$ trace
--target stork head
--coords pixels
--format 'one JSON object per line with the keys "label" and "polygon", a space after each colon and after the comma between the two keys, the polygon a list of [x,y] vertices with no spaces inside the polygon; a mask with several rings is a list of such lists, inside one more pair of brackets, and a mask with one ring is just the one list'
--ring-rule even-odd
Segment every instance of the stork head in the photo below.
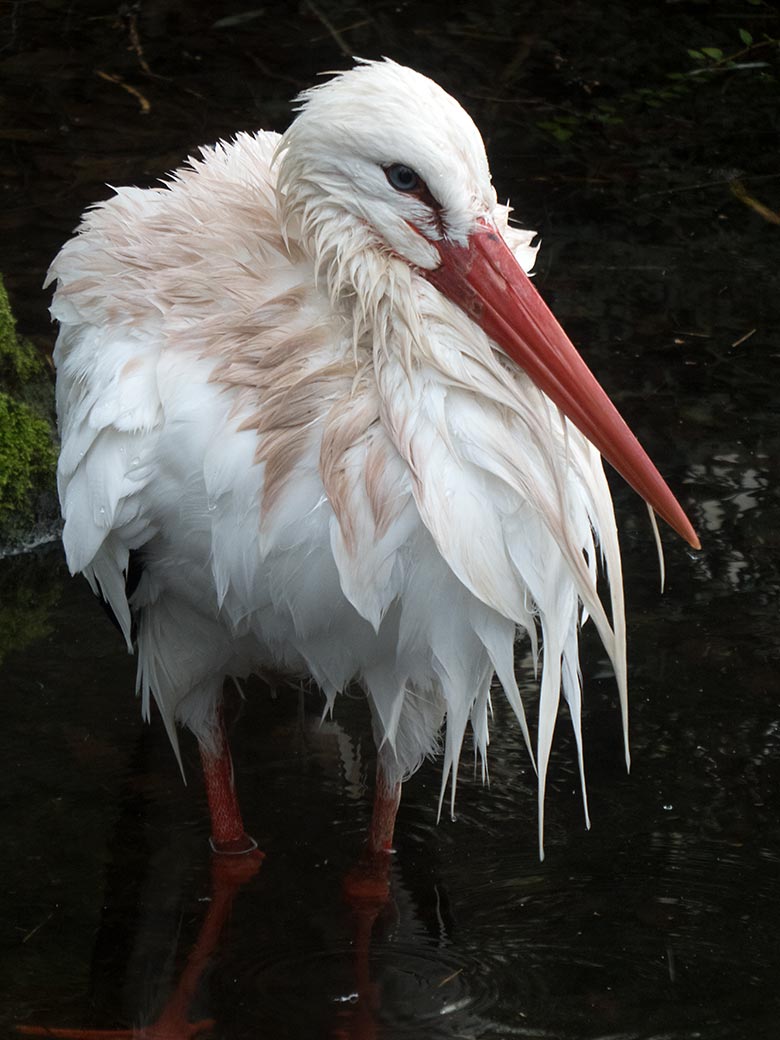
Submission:
{"label": "stork head", "polygon": [[699,540],[674,496],[525,274],[496,227],[497,203],[482,139],[475,125],[459,103],[429,79],[390,60],[361,63],[300,95],[300,114],[281,140],[279,182],[285,220],[297,222],[316,259],[340,271],[382,261],[408,265],[460,308],[536,383],[657,513],[696,549]]}
{"label": "stork head", "polygon": [[465,246],[478,218],[489,218],[497,203],[481,135],[465,110],[433,81],[408,68],[387,60],[380,62],[364,62],[299,95],[300,113],[283,138],[279,183],[285,194],[287,208],[305,213],[306,232],[315,234],[319,251],[329,248],[329,235],[365,246],[388,250],[420,269],[435,269],[441,262],[435,243],[443,238]]}

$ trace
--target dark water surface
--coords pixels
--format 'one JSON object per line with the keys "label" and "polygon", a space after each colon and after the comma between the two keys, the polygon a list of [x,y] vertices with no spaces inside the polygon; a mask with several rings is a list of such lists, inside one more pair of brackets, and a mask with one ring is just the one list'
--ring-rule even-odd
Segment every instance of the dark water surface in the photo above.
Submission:
{"label": "dark water surface", "polygon": [[317,691],[251,689],[246,704],[234,701],[234,750],[245,815],[268,858],[251,879],[211,878],[204,803],[194,744],[183,738],[189,786],[183,786],[160,726],[143,727],[132,695],[135,667],[83,581],[69,578],[57,543],[0,561],[3,816],[1,1004],[5,1037],[21,1026],[137,1031],[137,1037],[313,1037],[775,1038],[780,1007],[780,637],[777,626],[780,555],[778,359],[780,355],[780,230],[750,200],[779,211],[777,9],[768,3],[601,3],[287,5],[148,3],[124,7],[51,1],[10,3],[3,13],[0,260],[23,331],[50,348],[42,272],[87,203],[106,195],[105,182],[149,184],[197,145],[239,128],[286,126],[289,97],[323,69],[345,66],[345,52],[396,57],[432,75],[461,99],[486,134],[500,196],[510,196],[523,223],[542,231],[538,284],[687,507],[705,547],[696,555],[667,536],[667,591],[660,597],[654,550],[641,503],[615,480],[627,582],[633,770],[625,775],[614,684],[592,633],[584,641],[585,725],[592,831],[583,828],[571,741],[562,720],[551,766],[545,863],[536,858],[535,780],[509,714],[498,704],[492,739],[490,790],[462,771],[457,821],[436,822],[439,767],[428,763],[406,788],[398,823],[390,901],[361,949],[360,924],[341,897],[343,879],[358,857],[369,812],[373,757],[365,705],[358,696],[341,698],[335,721],[320,726]]}

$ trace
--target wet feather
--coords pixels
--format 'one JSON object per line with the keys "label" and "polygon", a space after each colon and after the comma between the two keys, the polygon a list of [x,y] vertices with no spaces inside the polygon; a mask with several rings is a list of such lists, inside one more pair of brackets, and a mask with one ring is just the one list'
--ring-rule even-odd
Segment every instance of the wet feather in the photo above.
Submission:
{"label": "wet feather", "polygon": [[[420,203],[388,199],[382,164],[400,159],[423,171],[453,241],[465,240],[475,215],[488,213],[526,270],[534,263],[533,234],[508,227],[508,209],[497,204],[479,134],[459,105],[423,77],[387,62],[363,65],[301,96],[301,114],[286,134],[244,134],[206,149],[157,189],[125,188],[89,211],[49,271],[57,286],[51,312],[61,325],[56,354],[62,451],[59,474],[68,562],[108,599],[130,643],[131,610],[138,622],[138,686],[146,715],[154,697],[175,748],[177,722],[208,743],[223,680],[271,667],[314,676],[332,708],[337,693],[356,680],[367,692],[380,754],[390,780],[408,777],[443,742],[442,801],[449,778],[453,805],[461,750],[470,722],[477,754],[486,761],[492,680],[496,673],[530,751],[532,741],[513,665],[517,634],[530,636],[535,662],[539,629],[543,655],[535,757],[539,775],[540,849],[545,781],[562,690],[569,707],[583,770],[578,632],[583,613],[592,617],[614,666],[626,717],[625,632],[619,550],[611,498],[598,453],[482,331],[417,273],[436,253],[409,225]],[[130,550],[142,550],[144,576],[127,604],[123,582]],[[611,583],[609,614],[600,600],[595,574],[600,554]],[[376,97],[402,96],[376,125]],[[425,135],[408,132],[416,105]]]}

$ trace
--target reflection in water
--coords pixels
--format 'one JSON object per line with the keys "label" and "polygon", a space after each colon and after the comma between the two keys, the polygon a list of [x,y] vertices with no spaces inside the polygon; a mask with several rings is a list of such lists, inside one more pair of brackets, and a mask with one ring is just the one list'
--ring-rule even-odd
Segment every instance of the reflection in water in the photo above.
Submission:
{"label": "reflection in water", "polygon": [[[351,1040],[371,1040],[391,1030],[401,1035],[453,1036],[480,1023],[480,1009],[488,1009],[495,995],[448,940],[442,894],[437,895],[436,926],[429,933],[395,856],[361,857],[340,884],[313,885],[308,894],[321,905],[307,921],[313,908],[299,892],[287,903],[291,885],[279,885],[279,864],[268,863],[258,875],[263,856],[210,856],[210,894],[197,898],[203,843],[177,828],[160,850],[150,853],[143,840],[139,817],[150,813],[148,789],[140,803],[130,774],[114,836],[113,858],[124,862],[123,870],[109,863],[105,901],[95,941],[90,992],[83,1014],[92,1024],[16,1023],[20,1035],[105,1040],[176,1040],[203,1035],[240,1035],[243,1029],[274,1038],[315,1035]],[[320,730],[310,709],[300,716],[295,743],[306,749],[300,757],[323,768],[328,784],[340,786],[341,770],[355,768],[354,744],[340,727],[331,722]],[[129,856],[128,842],[139,841],[143,848]],[[117,1021],[120,1004],[128,1024]],[[145,768],[142,754],[133,768]],[[301,1001],[302,991],[315,999]]]}
{"label": "reflection in water", "polygon": [[185,1040],[211,1031],[216,1024],[213,1018],[193,1018],[197,1003],[198,992],[210,961],[218,951],[219,940],[237,893],[258,872],[263,856],[256,852],[239,857],[211,856],[212,880],[211,893],[197,939],[187,957],[174,988],[166,998],[161,1011],[151,1024],[144,1023],[125,1029],[91,1029],[43,1026],[19,1025],[16,1030],[22,1035],[33,1036],[53,1036],[78,1040],[125,1040]]}
{"label": "reflection in water", "polygon": [[[742,468],[743,461],[737,454],[715,456],[709,471],[703,466],[692,466],[689,471],[688,483],[720,489],[722,493],[716,498],[699,500],[697,504],[704,519],[704,527],[711,532],[720,532],[723,527],[727,503],[731,503],[736,512],[736,518],[740,519],[748,511],[760,506],[762,496],[769,487],[768,473],[754,467]],[[757,461],[767,456],[756,456]]]}
{"label": "reflection in water", "polygon": [[[715,455],[709,465],[698,464],[688,467],[686,482],[698,488],[710,488],[713,497],[700,497],[696,503],[701,527],[708,532],[707,542],[709,550],[700,561],[702,578],[717,580],[735,589],[753,584],[762,577],[745,552],[733,544],[732,533],[734,526],[743,523],[747,514],[754,510],[761,509],[771,485],[768,464],[759,469],[760,462],[767,459],[766,455],[757,454],[752,456],[749,465],[739,453]],[[714,554],[713,550],[717,550],[717,573],[713,565]]]}
{"label": "reflection in water", "polygon": [[[134,667],[86,589],[67,579],[58,551],[3,561],[3,588],[28,590],[18,599],[21,639],[7,650],[2,689],[10,691],[0,751],[8,763],[7,794],[24,811],[8,830],[2,882],[18,906],[16,1024],[148,1029],[173,1007],[191,1023],[215,1019],[214,1034],[232,1037],[416,1037],[472,1037],[521,1036],[731,1037],[725,1023],[751,1021],[761,1037],[761,1009],[775,1007],[771,965],[776,957],[780,724],[777,713],[778,634],[763,605],[776,587],[776,559],[754,554],[750,584],[729,581],[730,548],[715,541],[695,560],[677,552],[668,594],[656,595],[652,545],[637,547],[646,579],[629,587],[632,616],[632,775],[625,776],[615,726],[612,681],[596,643],[585,639],[587,766],[593,830],[585,833],[571,737],[561,725],[550,776],[547,861],[536,860],[534,777],[511,722],[498,703],[492,730],[490,791],[464,771],[455,821],[436,822],[439,769],[429,765],[409,784],[390,867],[390,899],[362,919],[343,898],[343,880],[358,858],[370,810],[371,736],[362,696],[342,700],[337,719],[320,722],[321,700],[315,691],[249,687],[235,735],[235,757],[250,822],[268,856],[259,875],[240,891],[207,961],[185,1013],[178,1003],[209,909],[205,822],[193,748],[184,747],[189,786],[183,788],[158,727],[142,728],[128,696]],[[746,516],[761,516],[763,498]],[[692,591],[699,614],[689,616]]]}
{"label": "reflection in water", "polygon": [[[435,823],[439,773],[432,765],[412,781],[398,823],[397,854],[389,860],[389,899],[364,911],[343,900],[344,879],[358,858],[370,809],[370,732],[362,698],[345,699],[336,722],[319,723],[319,695],[279,689],[273,698],[259,687],[250,689],[236,733],[236,764],[247,799],[246,813],[268,853],[259,875],[222,902],[210,885],[198,774],[183,788],[157,729],[141,729],[125,696],[124,656],[96,611],[93,636],[68,647],[69,672],[59,669],[62,643],[40,644],[36,674],[57,699],[73,694],[71,717],[46,734],[51,702],[30,700],[24,720],[8,716],[17,749],[23,729],[40,735],[40,746],[26,758],[35,802],[47,768],[63,803],[63,831],[44,852],[51,862],[33,888],[48,894],[57,875],[81,943],[71,954],[74,971],[51,971],[64,936],[56,912],[20,949],[20,962],[31,992],[15,1017],[17,1024],[124,1029],[158,1040],[153,1024],[215,1021],[209,1037],[441,1037],[646,1037],[733,1036],[721,1024],[755,1018],[755,1006],[772,1005],[775,984],[765,968],[775,952],[777,841],[778,722],[758,704],[737,718],[716,694],[721,658],[686,651],[675,663],[675,685],[654,678],[652,643],[684,602],[671,591],[637,627],[635,642],[633,775],[626,778],[615,743],[609,676],[589,682],[588,769],[594,829],[584,832],[574,757],[565,726],[552,765],[548,857],[542,867],[535,857],[534,777],[509,721],[497,706],[491,754],[491,790],[464,775],[456,820]],[[70,582],[50,620],[55,631],[73,638],[95,606]],[[35,832],[14,831],[15,856],[4,863],[7,890],[19,892],[33,855],[43,863]],[[40,896],[23,929],[27,937],[54,907]],[[668,654],[679,654],[685,642],[666,636]],[[45,568],[61,586],[63,574],[48,560]],[[76,828],[84,858],[66,836]],[[123,715],[107,719],[106,698]],[[93,687],[83,678],[97,667],[99,680]],[[20,688],[12,658],[7,677]],[[189,775],[195,749],[184,749]],[[204,935],[214,940],[204,962]]]}

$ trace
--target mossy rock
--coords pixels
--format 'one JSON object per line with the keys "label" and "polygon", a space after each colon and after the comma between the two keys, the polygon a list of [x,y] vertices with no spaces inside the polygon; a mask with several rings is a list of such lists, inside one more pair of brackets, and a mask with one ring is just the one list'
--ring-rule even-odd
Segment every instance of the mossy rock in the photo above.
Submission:
{"label": "mossy rock", "polygon": [[35,526],[54,520],[54,478],[57,454],[54,427],[54,399],[51,375],[44,361],[33,345],[17,335],[15,322],[3,283],[0,277],[0,548],[23,541]]}

